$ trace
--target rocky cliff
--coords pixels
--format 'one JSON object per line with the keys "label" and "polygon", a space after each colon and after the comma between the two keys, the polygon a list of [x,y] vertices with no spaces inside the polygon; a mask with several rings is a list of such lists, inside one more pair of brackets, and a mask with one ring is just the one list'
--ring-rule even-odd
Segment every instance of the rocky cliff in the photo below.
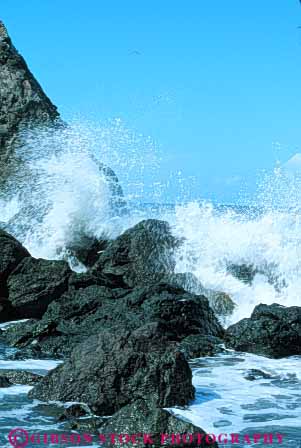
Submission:
{"label": "rocky cliff", "polygon": [[19,138],[21,131],[29,127],[46,124],[52,124],[58,119],[59,115],[57,109],[43,91],[41,87],[30,71],[25,61],[15,48],[9,36],[4,24],[0,20],[0,188],[5,181],[14,164],[14,154],[16,145],[20,144]]}

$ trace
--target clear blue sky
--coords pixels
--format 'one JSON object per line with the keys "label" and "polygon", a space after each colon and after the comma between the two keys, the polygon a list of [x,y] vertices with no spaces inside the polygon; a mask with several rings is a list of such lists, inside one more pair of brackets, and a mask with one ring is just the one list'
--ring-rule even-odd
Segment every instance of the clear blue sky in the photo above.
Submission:
{"label": "clear blue sky", "polygon": [[[159,145],[164,158],[158,176],[163,179],[169,171],[181,169],[185,177],[196,176],[197,184],[194,194],[215,198],[222,201],[232,201],[239,189],[243,178],[251,184],[258,170],[272,168],[278,156],[283,162],[300,150],[301,124],[301,31],[301,7],[298,0],[155,0],[149,1],[117,0],[29,0],[23,1],[1,0],[1,18],[6,24],[15,44],[50,97],[57,104],[64,115],[77,112],[102,118],[121,117],[129,127],[151,136]],[[281,150],[276,152],[274,142],[280,142]]]}

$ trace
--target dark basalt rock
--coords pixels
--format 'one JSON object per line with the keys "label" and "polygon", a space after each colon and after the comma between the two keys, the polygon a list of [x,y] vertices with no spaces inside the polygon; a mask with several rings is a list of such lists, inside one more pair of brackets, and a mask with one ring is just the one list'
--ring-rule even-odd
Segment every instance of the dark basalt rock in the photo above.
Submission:
{"label": "dark basalt rock", "polygon": [[0,378],[5,377],[11,384],[32,385],[38,383],[43,377],[40,375],[30,372],[22,370],[12,370],[0,369]]}
{"label": "dark basalt rock", "polygon": [[268,373],[258,369],[250,369],[244,377],[246,380],[250,381],[254,381],[260,379],[272,379],[273,377],[272,375]]}
{"label": "dark basalt rock", "polygon": [[49,125],[55,123],[59,116],[56,108],[45,94],[40,86],[28,68],[26,63],[23,58],[14,47],[5,27],[0,20],[0,83],[1,87],[0,92],[0,164],[2,168],[0,178],[0,188],[12,170],[13,162],[15,146],[21,143],[17,141],[18,133],[22,130],[34,125]]}
{"label": "dark basalt rock", "polygon": [[279,292],[282,289],[287,286],[285,281],[282,277],[277,271],[277,265],[273,263],[267,263],[261,266],[255,266],[251,264],[238,264],[230,263],[227,267],[227,271],[234,277],[246,284],[251,285],[253,282],[256,275],[261,275],[265,276],[270,284],[274,286],[275,290]]}
{"label": "dark basalt rock", "polygon": [[11,384],[11,383],[8,378],[4,376],[0,376],[0,388],[6,388],[12,385]]}
{"label": "dark basalt rock", "polygon": [[73,256],[81,263],[85,266],[90,268],[94,265],[99,257],[100,253],[104,251],[108,245],[108,241],[104,239],[105,240],[100,240],[96,238],[91,236],[84,235],[79,237],[67,248],[71,256]]}
{"label": "dark basalt rock", "polygon": [[214,336],[206,335],[190,335],[183,339],[180,344],[180,349],[185,355],[187,359],[200,358],[198,357],[213,356],[220,353],[225,351],[222,346],[224,341],[220,338]]}
{"label": "dark basalt rock", "polygon": [[241,264],[242,265],[232,263],[227,265],[227,270],[231,275],[239,280],[244,283],[247,284],[251,285],[253,281],[255,276],[258,272],[257,267],[256,269],[253,265]]}
{"label": "dark basalt rock", "polygon": [[[74,345],[82,341],[86,337],[101,330],[123,329],[132,331],[146,324],[157,324],[157,330],[170,341],[180,342],[192,334],[197,337],[193,340],[186,340],[185,347],[185,353],[189,353],[188,345],[192,346],[191,353],[212,353],[214,343],[219,344],[224,332],[210,307],[206,298],[202,296],[196,296],[176,287],[164,284],[160,284],[149,287],[137,288],[131,291],[119,288],[111,289],[106,286],[94,285],[83,288],[79,287],[92,279],[87,275],[80,275],[77,284],[75,274],[70,282],[80,288],[72,290],[50,304],[41,321],[32,321],[23,326],[15,326],[5,332],[6,341],[16,347],[25,347],[30,348],[35,356],[40,352],[57,357],[69,355]],[[209,343],[205,337],[213,337]]]}
{"label": "dark basalt rock", "polygon": [[175,273],[167,275],[164,279],[167,282],[176,286],[181,287],[187,291],[196,294],[206,296],[212,309],[218,317],[224,318],[231,315],[235,309],[236,305],[228,294],[219,291],[215,291],[204,287],[194,274],[190,273]]}
{"label": "dark basalt rock", "polygon": [[72,404],[65,408],[63,413],[59,416],[58,421],[61,422],[63,421],[76,419],[84,416],[91,415],[91,412],[87,406],[77,403],[79,404]]}
{"label": "dark basalt rock", "polygon": [[41,318],[47,309],[48,305],[53,301],[61,297],[68,288],[68,281],[71,271],[67,263],[63,261],[51,261],[40,259],[36,259],[31,257],[23,260],[9,277],[8,284],[9,300],[17,315],[20,319],[29,318]]}
{"label": "dark basalt rock", "polygon": [[256,307],[249,319],[244,319],[237,323],[229,327],[226,333],[226,343],[227,347],[240,351],[248,352],[273,358],[280,358],[288,356],[301,354],[301,307],[291,307],[287,308],[277,304],[269,305],[265,305],[261,304]]}
{"label": "dark basalt rock", "polygon": [[143,327],[133,332],[121,331],[114,333],[105,331],[87,339],[73,350],[70,360],[52,371],[29,393],[30,397],[42,400],[76,401],[85,403],[98,415],[111,415],[122,407],[134,401],[142,396],[147,398],[157,406],[166,407],[177,405],[186,405],[194,396],[194,389],[192,385],[192,374],[184,355],[178,351],[175,343],[168,343],[155,338],[149,339],[147,332]]}
{"label": "dark basalt rock", "polygon": [[[111,446],[111,434],[123,434],[136,435],[137,445],[141,446],[156,447],[166,447],[176,446],[180,448],[189,447],[209,447],[217,448],[218,445],[212,441],[206,442],[206,433],[200,428],[173,415],[167,411],[153,406],[144,399],[139,399],[133,403],[124,407],[104,423],[99,429],[99,433],[106,442],[103,446]],[[134,439],[127,442],[124,436],[121,442],[117,436],[114,442],[114,446],[118,447],[127,446],[125,447],[133,446]],[[172,442],[172,434],[177,435],[179,439]],[[194,436],[193,441],[189,443],[191,434]],[[167,436],[162,440],[162,435]],[[146,436],[143,440],[143,434]]]}
{"label": "dark basalt rock", "polygon": [[150,219],[141,222],[125,232],[115,240],[109,243],[106,249],[100,255],[92,271],[96,276],[97,273],[112,274],[122,276],[126,284],[131,287],[146,285],[157,283],[163,279],[165,275],[173,272],[175,267],[175,261],[173,257],[173,253],[180,243],[172,234],[168,223],[167,222]]}
{"label": "dark basalt rock", "polygon": [[[8,297],[7,281],[8,277],[23,259],[30,256],[27,250],[13,237],[4,231],[0,229],[0,297]],[[3,314],[1,311],[0,314],[0,322],[6,321],[2,319]],[[3,310],[5,315],[5,309],[3,309]]]}

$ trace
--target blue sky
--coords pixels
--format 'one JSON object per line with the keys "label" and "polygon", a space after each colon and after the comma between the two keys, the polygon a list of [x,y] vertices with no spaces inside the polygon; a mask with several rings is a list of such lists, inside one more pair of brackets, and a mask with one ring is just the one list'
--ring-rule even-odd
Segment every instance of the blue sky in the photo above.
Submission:
{"label": "blue sky", "polygon": [[[28,0],[24,2],[1,0],[1,18],[6,24],[15,44],[48,94],[66,117],[78,112],[101,119],[121,118],[128,127],[153,138],[162,154],[162,162],[157,174],[159,179],[166,179],[170,171],[182,171],[184,178],[195,177],[192,196],[210,197],[225,202],[233,202],[244,183],[252,191],[257,171],[272,168],[277,158],[284,162],[300,151],[301,56],[301,7],[298,0],[185,0],[154,0],[150,1],[122,0],[86,0]],[[175,186],[170,195],[177,195]]]}

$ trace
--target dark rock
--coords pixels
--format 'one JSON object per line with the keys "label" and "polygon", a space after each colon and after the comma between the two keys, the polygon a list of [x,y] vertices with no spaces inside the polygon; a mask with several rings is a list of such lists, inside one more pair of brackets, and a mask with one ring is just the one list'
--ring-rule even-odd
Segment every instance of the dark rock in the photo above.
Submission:
{"label": "dark rock", "polygon": [[6,298],[0,297],[0,322],[6,322],[17,319],[18,317],[16,312],[9,300]]}
{"label": "dark rock", "polygon": [[269,305],[265,305],[261,304],[256,307],[249,319],[244,319],[237,323],[229,327],[226,333],[226,346],[239,351],[243,351],[262,355],[273,358],[280,358],[288,356],[301,354],[301,307],[289,307],[287,308],[277,304]]}
{"label": "dark rock", "polygon": [[78,236],[67,248],[70,255],[75,257],[82,264],[87,267],[92,267],[96,262],[99,257],[100,253],[104,251],[108,245],[108,240],[100,240],[96,238],[91,236],[83,235],[82,237]]}
{"label": "dark rock", "polygon": [[246,284],[247,284],[251,285],[253,281],[255,276],[258,272],[258,271],[253,265],[241,264],[242,265],[232,263],[227,265],[227,271],[234,277]]}
{"label": "dark rock", "polygon": [[178,273],[167,275],[164,280],[171,284],[181,287],[187,291],[196,294],[200,295],[204,295],[208,300],[211,308],[219,317],[223,317],[230,316],[233,312],[236,306],[236,305],[228,294],[219,291],[215,291],[204,287],[194,274],[190,273]]}
{"label": "dark rock", "polygon": [[13,164],[12,162],[15,146],[21,143],[17,141],[17,135],[23,129],[35,125],[52,124],[58,119],[58,113],[56,108],[45,94],[38,83],[29,70],[24,60],[14,47],[3,23],[0,20],[0,130],[0,164],[2,168],[0,178],[0,187],[11,172]]}
{"label": "dark rock", "polygon": [[59,415],[58,421],[61,422],[67,420],[77,419],[77,418],[89,415],[91,412],[87,406],[78,403],[76,404],[72,404],[65,408],[63,414]]}
{"label": "dark rock", "polygon": [[86,403],[97,415],[110,415],[126,405],[141,397],[146,397],[158,406],[167,407],[178,405],[186,405],[194,396],[194,389],[192,385],[192,374],[184,355],[178,351],[175,344],[155,338],[149,338],[149,332],[142,328],[133,332],[121,331],[114,333],[105,331],[87,339],[73,350],[70,359],[64,364],[51,371],[30,393],[30,397],[42,400],[76,401]]}
{"label": "dark rock", "polygon": [[208,335],[190,335],[183,339],[179,345],[180,349],[185,355],[187,359],[200,358],[198,357],[213,356],[220,353],[225,351],[222,346],[224,341],[220,338]]}
{"label": "dark rock", "polygon": [[50,261],[41,259],[29,258],[25,258],[18,266],[10,276],[8,282],[9,300],[20,319],[27,318],[41,318],[46,310],[49,304],[63,295],[66,291],[68,287],[68,281],[71,271],[67,263],[63,261]]}
{"label": "dark rock", "polygon": [[274,287],[277,292],[281,291],[287,285],[285,280],[277,270],[277,265],[274,263],[267,263],[260,266],[255,266],[251,264],[238,264],[230,263],[227,267],[227,271],[234,277],[246,284],[251,285],[253,282],[256,275],[261,275],[265,276],[268,282]]}
{"label": "dark rock", "polygon": [[[93,285],[80,289],[81,285],[88,284],[93,280],[87,275],[79,275],[78,282],[74,274],[72,282],[72,290],[50,304],[41,321],[37,322],[32,321],[23,326],[15,326],[5,332],[6,341],[15,347],[23,348],[28,346],[36,352],[38,348],[49,356],[51,353],[56,357],[69,355],[75,344],[82,342],[84,338],[103,330],[125,329],[131,331],[147,324],[157,324],[157,330],[170,341],[180,342],[191,335],[202,336],[212,336],[216,338],[223,338],[224,331],[216,318],[205,297],[192,295],[180,288],[164,284],[155,285],[150,287],[137,288],[131,291],[119,288],[111,289],[105,286]],[[203,338],[197,343],[195,339],[191,344],[193,353],[208,353],[208,342]],[[187,340],[185,346],[187,350],[189,341]]]}
{"label": "dark rock", "polygon": [[0,369],[0,376],[3,377],[7,378],[8,381],[13,384],[30,385],[35,384],[40,381],[43,377],[40,375],[30,372],[22,370],[12,370]]}
{"label": "dark rock", "polygon": [[68,430],[79,431],[84,432],[90,434],[97,434],[99,427],[108,419],[105,417],[94,416],[90,416],[88,417],[71,419],[67,420],[64,424],[64,429]]}
{"label": "dark rock", "polygon": [[[106,442],[103,446],[110,446],[111,438],[111,434],[123,434],[136,435],[136,442],[138,446],[159,447],[167,447],[176,446],[180,448],[187,447],[213,447],[217,448],[218,445],[212,441],[206,442],[206,433],[200,428],[190,423],[179,418],[165,410],[153,406],[147,401],[143,399],[139,399],[132,404],[125,406],[105,422],[99,429],[99,433]],[[134,439],[126,442],[125,435],[121,442],[117,435],[113,446],[119,447],[126,446],[133,446]],[[172,440],[172,434],[177,435],[178,439]],[[192,442],[190,443],[190,436],[192,437]],[[164,439],[161,438],[164,434]]]}
{"label": "dark rock", "polygon": [[4,376],[0,376],[0,388],[6,388],[12,385],[11,384],[11,383],[8,378]]}
{"label": "dark rock", "polygon": [[109,243],[106,249],[100,255],[95,265],[92,270],[93,274],[101,273],[122,276],[127,285],[131,287],[154,284],[162,280],[166,274],[173,273],[175,266],[175,261],[173,257],[173,253],[180,243],[172,234],[168,223],[167,222],[150,219],[141,222],[125,232],[115,240]]}
{"label": "dark rock", "polygon": [[250,369],[244,377],[247,380],[252,381],[260,379],[271,379],[274,377],[270,374],[262,371],[263,370],[255,369]]}
{"label": "dark rock", "polygon": [[[7,278],[23,259],[31,256],[28,252],[15,238],[4,231],[0,229],[0,297],[8,297],[7,282]],[[2,313],[0,313],[0,321],[3,322],[2,317]],[[5,312],[5,308],[3,311]]]}

